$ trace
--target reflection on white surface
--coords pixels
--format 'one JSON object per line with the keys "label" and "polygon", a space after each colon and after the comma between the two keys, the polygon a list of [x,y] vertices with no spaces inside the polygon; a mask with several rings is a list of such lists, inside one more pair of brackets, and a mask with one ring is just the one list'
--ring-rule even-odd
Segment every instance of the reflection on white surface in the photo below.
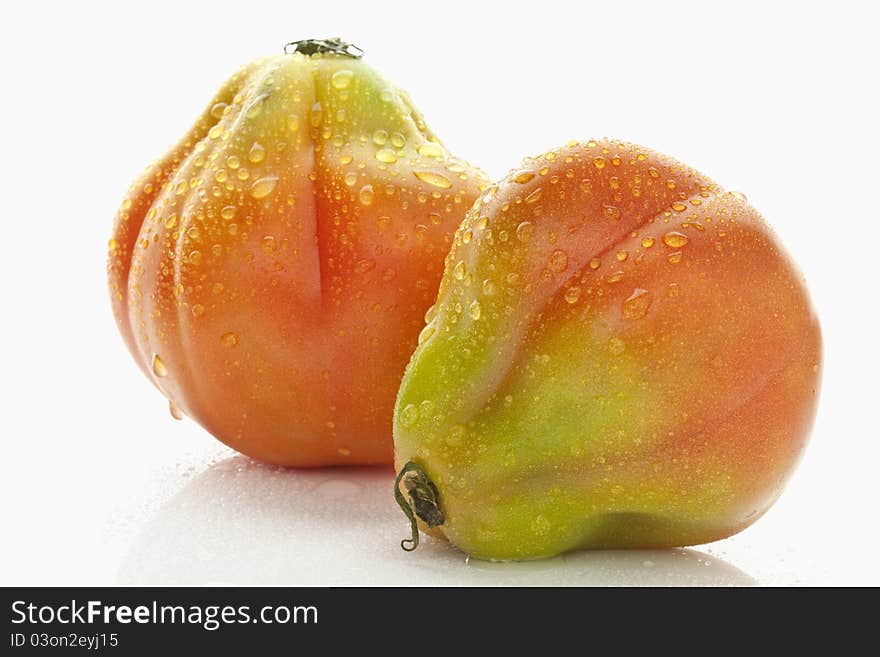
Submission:
{"label": "reflection on white surface", "polygon": [[404,553],[398,545],[408,532],[408,523],[392,501],[393,474],[389,468],[330,469],[299,471],[263,466],[238,455],[210,466],[173,497],[141,531],[123,561],[118,576],[119,583],[172,584],[403,585],[543,585],[750,586],[758,582],[727,562],[692,549],[580,552],[545,560],[522,563],[492,563],[469,559],[446,542],[425,538],[416,552]]}

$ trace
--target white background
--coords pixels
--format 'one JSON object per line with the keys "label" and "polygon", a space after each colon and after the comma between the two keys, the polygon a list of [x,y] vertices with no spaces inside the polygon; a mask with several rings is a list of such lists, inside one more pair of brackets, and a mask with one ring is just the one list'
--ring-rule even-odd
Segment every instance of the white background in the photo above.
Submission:
{"label": "white background", "polygon": [[[15,3],[5,8],[0,37],[3,70],[0,223],[2,439],[0,585],[214,582],[259,583],[880,584],[878,488],[880,461],[878,359],[878,171],[880,167],[877,18],[868,14],[870,3],[603,3],[351,2],[214,2],[206,3]],[[524,157],[573,140],[606,135],[644,144],[691,164],[730,189],[742,190],[768,219],[806,276],[825,334],[825,373],[818,417],[806,457],[779,503],[757,525],[728,540],[694,550],[644,553],[583,553],[532,564],[469,563],[456,550],[432,540],[411,555],[398,549],[408,525],[390,500],[391,473],[384,469],[284,471],[256,465],[222,447],[191,421],[173,422],[165,401],[138,371],[117,334],[105,288],[105,256],[113,216],[130,180],[184,132],[225,78],[240,64],[296,39],[338,35],[365,48],[369,62],[407,90],[451,151],[499,177]]]}

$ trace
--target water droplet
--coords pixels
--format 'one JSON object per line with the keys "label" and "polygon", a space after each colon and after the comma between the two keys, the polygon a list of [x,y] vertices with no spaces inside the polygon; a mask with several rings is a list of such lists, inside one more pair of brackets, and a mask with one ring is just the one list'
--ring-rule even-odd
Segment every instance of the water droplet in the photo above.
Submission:
{"label": "water droplet", "polygon": [[183,412],[175,405],[173,401],[169,399],[168,401],[169,405],[169,411],[173,419],[178,420],[183,420],[184,416]]}
{"label": "water droplet", "polygon": [[598,156],[593,159],[593,163],[596,169],[603,169],[606,165],[605,157]]}
{"label": "water droplet", "polygon": [[320,102],[315,102],[311,108],[309,117],[310,123],[313,127],[317,127],[321,124],[323,116],[323,110],[322,106]]}
{"label": "water droplet", "polygon": [[619,270],[612,273],[608,275],[606,279],[608,283],[615,283],[621,281],[624,276],[624,272]]}
{"label": "water droplet", "polygon": [[420,180],[438,188],[447,189],[452,187],[451,181],[442,175],[434,172],[426,171],[413,171],[414,175]]}
{"label": "water droplet", "polygon": [[540,200],[542,193],[542,188],[537,188],[527,195],[525,199],[525,203],[530,204],[536,203]]}
{"label": "water droplet", "polygon": [[278,183],[278,176],[264,176],[261,178],[257,178],[251,186],[251,196],[257,199],[266,198],[275,188]]}
{"label": "water droplet", "polygon": [[354,74],[351,70],[344,69],[335,72],[331,78],[331,83],[334,88],[340,90],[345,89],[349,87],[354,76]]}
{"label": "water droplet", "polygon": [[388,132],[382,129],[378,129],[373,132],[372,138],[373,142],[377,145],[382,146],[388,143]]}
{"label": "water droplet", "polygon": [[221,337],[221,341],[224,346],[231,348],[237,346],[239,339],[237,334],[233,332],[226,332]]}
{"label": "water droplet", "polygon": [[573,304],[577,302],[580,296],[580,288],[577,286],[572,286],[566,290],[564,297],[566,302],[570,304]]}
{"label": "water droplet", "polygon": [[494,282],[490,279],[485,279],[482,284],[482,288],[484,295],[489,296],[493,296],[496,291],[496,286]]}
{"label": "water droplet", "polygon": [[630,296],[623,302],[622,309],[622,313],[625,318],[633,320],[642,318],[645,315],[651,304],[651,299],[650,294],[647,290],[640,288],[636,288]]}
{"label": "water droplet", "polygon": [[116,251],[119,246],[119,245],[116,239],[111,238],[108,242],[108,247],[110,252]]}
{"label": "water droplet", "polygon": [[236,155],[232,155],[227,158],[226,163],[227,167],[233,170],[240,168],[240,160]]}
{"label": "water droplet", "polygon": [[666,246],[673,248],[680,248],[686,245],[689,240],[687,236],[679,232],[673,231],[664,235],[663,241]]}
{"label": "water droplet", "polygon": [[745,203],[747,202],[747,198],[745,194],[737,191],[729,191],[728,194],[732,197],[738,201]]}
{"label": "water droplet", "polygon": [[436,329],[435,325],[433,321],[431,321],[422,329],[418,337],[418,344],[421,345],[429,339],[434,335]]}
{"label": "water droplet", "polygon": [[603,207],[603,212],[606,218],[613,220],[619,220],[620,216],[620,212],[618,207],[612,205],[604,204]]}
{"label": "water droplet", "polygon": [[276,241],[275,237],[271,235],[263,236],[262,243],[262,247],[263,251],[267,253],[273,253],[276,249]]}
{"label": "water droplet", "polygon": [[203,315],[205,311],[205,307],[201,304],[194,304],[191,308],[191,312],[194,317],[199,317]]}
{"label": "water droplet", "polygon": [[608,342],[608,346],[609,352],[613,355],[619,355],[623,353],[625,349],[625,343],[620,338],[616,337],[611,337]]}
{"label": "water droplet", "polygon": [[392,145],[393,146],[398,149],[402,149],[405,145],[406,141],[405,137],[401,133],[395,132],[390,135],[389,140]]}
{"label": "water droplet", "polygon": [[471,302],[468,308],[468,312],[470,317],[475,321],[480,319],[482,311],[480,302],[476,299]]}
{"label": "water droplet", "polygon": [[375,194],[372,185],[368,184],[360,188],[359,195],[359,199],[361,203],[365,206],[370,206],[373,202]]}
{"label": "water droplet", "polygon": [[418,147],[417,151],[420,155],[428,157],[440,158],[444,156],[444,150],[439,144],[432,142],[426,142]]}
{"label": "water droplet", "polygon": [[462,260],[455,265],[453,269],[453,275],[456,280],[463,280],[465,276],[466,270],[464,261]]}
{"label": "water droplet", "polygon": [[237,209],[235,206],[224,206],[221,211],[221,216],[223,219],[230,220],[236,215]]}
{"label": "water droplet", "polygon": [[641,244],[643,248],[650,248],[654,245],[655,241],[654,238],[650,237],[646,237],[641,240]]}
{"label": "water droplet", "polygon": [[678,251],[673,253],[669,254],[668,261],[673,264],[676,264],[680,262],[682,258],[682,252]]}
{"label": "water droplet", "polygon": [[621,262],[625,261],[628,257],[628,252],[623,250],[616,252],[616,257],[617,261]]}
{"label": "water droplet", "polygon": [[217,119],[221,119],[227,106],[227,103],[220,102],[213,105],[210,112],[213,117]]}
{"label": "water droplet", "polygon": [[366,273],[374,269],[376,265],[375,261],[368,259],[363,259],[358,261],[354,268],[355,272],[361,274]]}
{"label": "water droplet", "polygon": [[222,133],[223,128],[219,124],[212,127],[208,132],[208,137],[213,140],[218,139]]}
{"label": "water droplet", "polygon": [[597,258],[593,258],[589,263],[589,265],[590,269],[594,270],[598,269],[601,264],[601,261]]}
{"label": "water droplet", "polygon": [[679,201],[675,201],[677,202],[672,203],[672,209],[678,212],[682,212],[686,210],[687,206],[683,203]]}
{"label": "water droplet", "polygon": [[534,226],[531,222],[525,221],[517,225],[516,232],[516,237],[522,242],[528,242],[532,237],[534,233]]}
{"label": "water droplet", "polygon": [[197,266],[201,264],[202,260],[202,253],[197,250],[192,250],[189,255],[189,260],[192,265]]}
{"label": "water droplet", "polygon": [[262,162],[265,158],[265,149],[262,145],[255,141],[248,152],[248,158],[250,162],[256,164]]}
{"label": "water droplet", "polygon": [[413,404],[408,404],[401,410],[399,418],[401,426],[406,427],[404,428],[410,427],[414,424],[418,418],[418,408]]}
{"label": "water droplet", "polygon": [[346,185],[350,187],[354,185],[357,181],[358,176],[357,173],[349,171],[344,176],[344,181]]}
{"label": "water droplet", "polygon": [[658,178],[660,174],[659,173],[657,169],[653,167],[649,167],[648,170],[649,175],[653,178]]}
{"label": "water droplet", "polygon": [[279,177],[272,175],[274,176],[266,176],[259,178],[252,183],[251,190],[251,196],[256,199],[261,199],[267,197],[275,188]]}
{"label": "water droplet", "polygon": [[155,376],[162,378],[168,376],[168,371],[166,366],[161,358],[158,354],[154,353],[152,357],[151,368]]}
{"label": "water droplet", "polygon": [[549,263],[551,270],[560,273],[566,270],[568,266],[568,256],[564,251],[556,249],[550,256]]}
{"label": "water droplet", "polygon": [[520,184],[525,184],[532,180],[535,176],[534,172],[529,171],[525,171],[518,174],[514,176],[513,181]]}
{"label": "water droplet", "polygon": [[375,157],[379,161],[385,163],[394,163],[398,160],[393,150],[386,148],[382,148],[376,152]]}
{"label": "water droplet", "polygon": [[297,132],[299,129],[300,121],[299,116],[293,114],[289,114],[286,119],[287,129],[291,132]]}
{"label": "water droplet", "polygon": [[262,113],[263,107],[263,102],[269,97],[269,93],[262,93],[253,99],[245,109],[244,114],[247,119],[255,119]]}
{"label": "water droplet", "polygon": [[177,222],[177,214],[172,214],[166,219],[165,224],[165,228],[171,230],[176,226]]}

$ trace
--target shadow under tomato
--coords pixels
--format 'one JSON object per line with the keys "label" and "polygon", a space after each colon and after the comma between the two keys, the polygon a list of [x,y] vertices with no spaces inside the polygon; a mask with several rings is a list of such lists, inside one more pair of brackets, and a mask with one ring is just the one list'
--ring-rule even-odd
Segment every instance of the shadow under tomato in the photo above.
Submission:
{"label": "shadow under tomato", "polygon": [[646,586],[751,586],[758,582],[736,567],[715,557],[690,549],[576,552],[545,560],[516,563],[495,563],[473,560],[443,541],[424,537],[418,550],[407,554],[400,549],[400,540],[408,535],[408,524],[392,500],[393,474],[390,468],[343,468],[308,470],[292,470],[258,464],[240,455],[215,463],[190,481],[143,526],[121,565],[117,579],[124,584],[437,585]]}

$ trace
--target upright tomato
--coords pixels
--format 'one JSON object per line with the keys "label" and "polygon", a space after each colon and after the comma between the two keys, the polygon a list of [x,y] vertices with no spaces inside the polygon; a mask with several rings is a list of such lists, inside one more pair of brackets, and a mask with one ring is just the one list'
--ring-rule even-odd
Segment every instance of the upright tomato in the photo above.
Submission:
{"label": "upright tomato", "polygon": [[758,213],[741,197],[672,159],[627,143],[593,141],[556,150],[528,162],[475,203],[456,235],[438,297],[402,384],[396,407],[395,442],[401,488],[396,494],[404,510],[472,555],[492,559],[521,559],[548,556],[576,548],[677,546],[712,541],[737,532],[763,515],[779,494],[806,441],[816,401],[820,366],[820,331],[800,276]]}
{"label": "upright tomato", "polygon": [[112,301],[119,327],[136,361],[175,408],[192,417],[222,441],[247,455],[276,464],[304,466],[391,462],[391,416],[395,394],[427,309],[435,296],[453,231],[484,185],[482,173],[450,155],[429,130],[405,94],[385,80],[341,42],[300,42],[292,53],[268,57],[242,67],[224,85],[188,134],[133,184],[117,215],[108,264]]}

